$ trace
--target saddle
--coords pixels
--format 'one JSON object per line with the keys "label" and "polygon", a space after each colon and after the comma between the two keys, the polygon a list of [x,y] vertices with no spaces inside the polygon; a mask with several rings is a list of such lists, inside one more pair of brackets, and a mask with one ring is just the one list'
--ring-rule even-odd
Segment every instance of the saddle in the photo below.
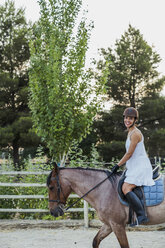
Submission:
{"label": "saddle", "polygon": [[[152,164],[153,172],[153,180],[155,181],[155,185],[151,186],[139,186],[132,190],[137,195],[141,202],[144,207],[144,208],[146,212],[146,207],[150,206],[154,206],[160,204],[164,199],[164,185],[163,180],[160,174],[159,173],[159,166],[153,165]],[[122,191],[122,186],[124,182],[125,178],[125,174],[126,172],[125,170],[121,177],[118,184],[118,194],[120,202],[124,205],[129,206],[126,198]],[[132,223],[133,221],[133,214],[134,216],[132,209],[129,207],[129,223]]]}

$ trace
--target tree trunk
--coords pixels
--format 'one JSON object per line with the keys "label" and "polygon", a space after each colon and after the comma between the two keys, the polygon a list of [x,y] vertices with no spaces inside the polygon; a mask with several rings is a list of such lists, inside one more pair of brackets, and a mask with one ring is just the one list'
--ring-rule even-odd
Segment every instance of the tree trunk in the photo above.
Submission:
{"label": "tree trunk", "polygon": [[130,102],[130,106],[135,108],[136,107],[135,104],[135,99],[133,98],[131,98]]}
{"label": "tree trunk", "polygon": [[20,170],[21,168],[20,169],[19,155],[19,146],[17,141],[14,141],[13,144],[13,159],[15,170]]}

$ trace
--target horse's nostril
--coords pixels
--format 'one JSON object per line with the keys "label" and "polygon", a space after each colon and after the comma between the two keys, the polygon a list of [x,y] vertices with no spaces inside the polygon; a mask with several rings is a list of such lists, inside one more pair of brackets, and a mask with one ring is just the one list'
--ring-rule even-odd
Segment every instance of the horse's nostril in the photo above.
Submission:
{"label": "horse's nostril", "polygon": [[58,217],[59,216],[58,209],[52,209],[51,208],[50,213],[53,217]]}
{"label": "horse's nostril", "polygon": [[58,217],[63,215],[64,213],[63,209],[62,208],[58,206],[59,207],[57,207],[54,209],[50,209],[50,214],[55,217]]}

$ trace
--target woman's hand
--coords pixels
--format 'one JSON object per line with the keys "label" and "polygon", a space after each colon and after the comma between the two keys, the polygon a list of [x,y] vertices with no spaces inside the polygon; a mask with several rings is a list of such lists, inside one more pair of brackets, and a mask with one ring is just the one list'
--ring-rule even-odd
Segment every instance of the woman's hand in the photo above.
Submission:
{"label": "woman's hand", "polygon": [[112,167],[111,171],[114,173],[116,173],[117,172],[119,168],[118,164],[114,164],[116,165]]}

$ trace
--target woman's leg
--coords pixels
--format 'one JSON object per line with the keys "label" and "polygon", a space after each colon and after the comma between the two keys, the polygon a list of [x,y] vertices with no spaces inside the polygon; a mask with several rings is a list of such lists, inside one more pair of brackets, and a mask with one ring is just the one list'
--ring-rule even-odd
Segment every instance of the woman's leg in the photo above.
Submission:
{"label": "woman's leg", "polygon": [[136,186],[137,185],[131,184],[124,182],[123,187],[122,185],[122,190],[129,204],[135,212],[137,216],[138,222],[138,224],[140,224],[148,222],[148,218],[146,217],[144,208],[140,200],[136,194],[132,191]]}
{"label": "woman's leg", "polygon": [[125,196],[128,192],[129,192],[133,190],[136,186],[135,184],[130,184],[126,182],[124,182],[122,186],[122,190]]}

